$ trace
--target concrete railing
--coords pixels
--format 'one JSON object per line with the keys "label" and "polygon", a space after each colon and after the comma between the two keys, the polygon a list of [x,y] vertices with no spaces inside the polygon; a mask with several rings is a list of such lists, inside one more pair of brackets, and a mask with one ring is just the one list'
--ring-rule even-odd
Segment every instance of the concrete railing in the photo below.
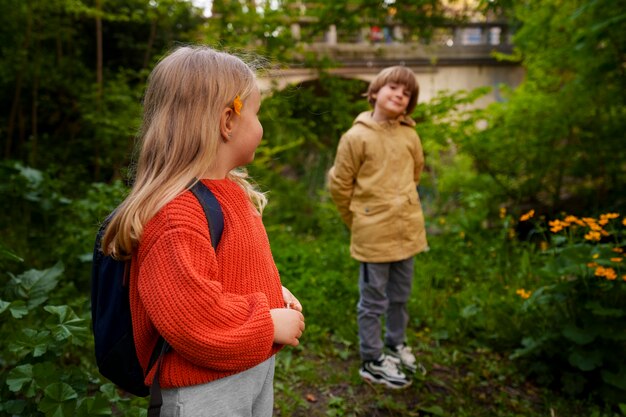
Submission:
{"label": "concrete railing", "polygon": [[400,61],[407,65],[425,65],[436,63],[440,65],[462,64],[469,65],[495,62],[492,52],[510,53],[512,49],[511,36],[507,22],[471,22],[460,25],[451,25],[437,28],[429,42],[425,42],[409,38],[406,30],[399,26],[391,26],[380,28],[375,26],[363,29],[357,33],[342,33],[334,24],[321,36],[315,39],[301,39],[302,23],[294,23],[291,27],[292,36],[301,42],[303,49],[339,61],[345,66],[361,66],[365,65],[386,66],[388,61]]}

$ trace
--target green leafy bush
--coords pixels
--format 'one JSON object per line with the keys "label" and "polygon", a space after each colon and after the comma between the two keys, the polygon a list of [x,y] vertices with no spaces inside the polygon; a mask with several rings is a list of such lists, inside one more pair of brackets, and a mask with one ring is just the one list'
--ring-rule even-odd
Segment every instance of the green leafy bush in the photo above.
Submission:
{"label": "green leafy bush", "polygon": [[[549,221],[550,233],[541,224],[537,225],[538,230],[544,237],[540,259],[541,264],[536,272],[541,282],[533,289],[518,289],[518,294],[525,300],[520,309],[525,322],[522,346],[515,351],[513,357],[525,359],[529,363],[528,371],[544,381],[555,384],[571,395],[591,392],[607,401],[615,402],[626,395],[626,358],[623,354],[626,350],[626,270],[623,265],[623,252],[626,245],[626,220],[618,221],[618,213],[602,214],[599,219],[588,217],[580,219],[572,215]],[[521,220],[531,217],[529,212]]]}
{"label": "green leafy bush", "polygon": [[45,270],[30,270],[18,275],[10,275],[10,279],[5,285],[0,301],[0,338],[5,341],[0,350],[0,364],[2,371],[0,378],[0,416],[15,416],[80,417],[112,415],[115,410],[129,416],[145,415],[143,408],[132,404],[131,400],[121,397],[113,385],[102,380],[95,369],[87,298],[81,297],[74,299],[71,304],[64,304],[52,296],[64,276],[64,264],[58,263]]}

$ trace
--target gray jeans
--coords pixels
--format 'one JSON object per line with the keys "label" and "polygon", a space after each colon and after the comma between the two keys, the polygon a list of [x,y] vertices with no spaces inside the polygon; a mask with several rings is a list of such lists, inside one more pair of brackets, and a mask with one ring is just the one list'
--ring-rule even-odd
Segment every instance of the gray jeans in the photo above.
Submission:
{"label": "gray jeans", "polygon": [[360,344],[360,351],[361,359],[365,361],[378,359],[384,348],[382,337],[382,326],[381,321],[383,314],[386,318],[386,324],[385,345],[394,346],[405,342],[405,336],[408,320],[407,304],[411,292],[413,277],[414,259],[410,258],[405,260],[388,263],[361,263],[359,280],[360,298],[357,307],[357,316]]}
{"label": "gray jeans", "polygon": [[187,387],[162,390],[163,404],[160,417],[268,417],[273,415],[273,384],[275,361],[275,356],[271,358],[253,368],[247,370],[234,375],[203,384]]}

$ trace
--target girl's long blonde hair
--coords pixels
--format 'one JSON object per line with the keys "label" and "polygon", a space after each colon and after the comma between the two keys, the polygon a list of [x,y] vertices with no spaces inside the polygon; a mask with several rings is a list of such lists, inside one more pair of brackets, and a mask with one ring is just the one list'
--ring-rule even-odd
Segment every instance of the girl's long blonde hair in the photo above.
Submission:
{"label": "girl's long blonde hair", "polygon": [[[150,74],[144,100],[143,124],[139,136],[138,159],[131,191],[111,217],[102,241],[102,251],[118,259],[128,259],[137,246],[146,223],[165,205],[187,189],[213,165],[221,136],[219,123],[222,111],[231,105],[238,94],[244,102],[256,86],[256,78],[252,69],[240,59],[227,53],[217,51],[205,46],[184,46],[176,49],[162,59]],[[245,170],[233,170],[226,176],[242,187],[261,213],[267,201],[266,197],[249,182]]]}

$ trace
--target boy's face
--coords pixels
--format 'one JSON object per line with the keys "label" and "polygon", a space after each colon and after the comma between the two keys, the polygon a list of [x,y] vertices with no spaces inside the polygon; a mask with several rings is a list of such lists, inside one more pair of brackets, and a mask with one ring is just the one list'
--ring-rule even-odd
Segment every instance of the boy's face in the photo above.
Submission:
{"label": "boy's face", "polygon": [[375,99],[374,112],[374,118],[377,120],[385,120],[396,119],[405,112],[410,100],[412,92],[404,84],[400,84],[393,82],[389,82],[381,87],[379,91],[371,95]]}

